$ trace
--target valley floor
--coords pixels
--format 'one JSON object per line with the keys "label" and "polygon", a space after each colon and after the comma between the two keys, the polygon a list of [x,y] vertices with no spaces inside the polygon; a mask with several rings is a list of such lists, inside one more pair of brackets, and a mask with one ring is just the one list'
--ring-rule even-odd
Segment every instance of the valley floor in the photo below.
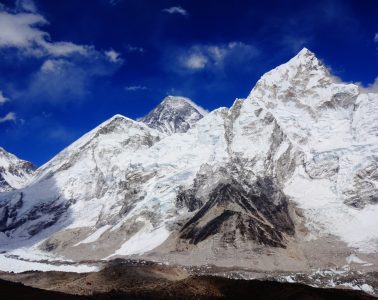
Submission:
{"label": "valley floor", "polygon": [[[278,282],[279,277],[261,280],[250,280],[236,279],[237,273],[209,266],[204,268],[192,269],[185,268],[146,261],[122,260],[114,260],[98,272],[78,273],[50,271],[46,272],[31,271],[20,273],[0,273],[0,294],[2,299],[26,299],[30,300],[37,299],[378,299],[364,292],[351,290],[346,285],[344,289],[326,288],[317,288],[298,283]],[[222,273],[228,277],[210,276],[211,273]]]}

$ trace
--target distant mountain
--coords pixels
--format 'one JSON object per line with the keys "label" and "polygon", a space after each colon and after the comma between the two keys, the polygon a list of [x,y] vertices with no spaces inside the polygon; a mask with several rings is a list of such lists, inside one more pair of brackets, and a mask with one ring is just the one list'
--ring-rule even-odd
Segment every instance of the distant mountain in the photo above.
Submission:
{"label": "distant mountain", "polygon": [[24,188],[0,194],[0,230],[3,234],[0,248],[11,252],[25,243],[38,254],[40,250],[73,260],[102,259],[134,255],[186,264],[215,264],[223,266],[242,266],[264,271],[279,270],[307,271],[320,268],[352,266],[365,272],[374,270],[374,263],[378,263],[378,104],[378,94],[362,93],[356,85],[338,82],[311,51],[304,49],[291,60],[263,75],[245,100],[237,99],[231,108],[222,108],[206,113],[186,98],[169,96],[155,109],[139,121],[116,115],[79,139],[36,171],[32,181]]}
{"label": "distant mountain", "polygon": [[18,158],[14,155],[8,152],[4,149],[0,147],[0,192],[9,191],[13,189],[21,188],[31,177],[35,169],[32,163],[22,160]]}
{"label": "distant mountain", "polygon": [[207,114],[205,110],[194,103],[189,98],[174,96],[167,96],[159,105],[146,116],[139,120],[151,127],[169,135],[177,132],[184,133]]}

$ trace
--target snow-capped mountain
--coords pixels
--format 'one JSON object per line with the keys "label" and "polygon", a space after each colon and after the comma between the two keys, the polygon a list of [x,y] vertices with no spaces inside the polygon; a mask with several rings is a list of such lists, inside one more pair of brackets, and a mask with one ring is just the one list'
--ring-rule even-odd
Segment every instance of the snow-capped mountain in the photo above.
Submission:
{"label": "snow-capped mountain", "polygon": [[330,266],[343,266],[352,251],[373,261],[377,261],[378,237],[378,154],[378,120],[377,115],[378,95],[361,93],[356,85],[339,82],[308,49],[304,49],[287,63],[263,75],[247,98],[236,100],[231,108],[220,108],[207,114],[187,99],[179,97],[168,97],[150,114],[138,121],[117,115],[85,135],[36,171],[32,181],[22,189],[0,194],[0,230],[3,234],[0,248],[12,251],[24,243],[30,247],[74,260],[91,259],[106,259],[127,255],[148,255],[155,258],[190,264],[214,263],[222,265],[246,265],[265,270],[294,270]]}
{"label": "snow-capped mountain", "polygon": [[167,96],[161,103],[146,116],[139,119],[150,127],[158,130],[166,134],[180,133],[184,133],[207,114],[207,111],[197,105],[188,98],[175,96]]}
{"label": "snow-capped mountain", "polygon": [[4,149],[0,147],[0,192],[8,191],[20,188],[27,183],[27,182],[31,177],[35,169],[35,167],[29,162],[22,160],[18,158],[14,155],[8,152]]}

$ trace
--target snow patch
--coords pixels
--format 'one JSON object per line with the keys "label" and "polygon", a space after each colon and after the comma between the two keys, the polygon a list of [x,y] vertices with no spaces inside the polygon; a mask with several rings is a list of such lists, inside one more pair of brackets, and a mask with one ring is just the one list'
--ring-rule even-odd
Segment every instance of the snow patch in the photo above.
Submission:
{"label": "snow patch", "polygon": [[146,227],[134,235],[125,243],[111,256],[106,258],[107,260],[113,256],[119,255],[123,255],[142,254],[151,250],[157,247],[165,241],[168,237],[170,233],[167,229],[163,226],[154,230],[150,232],[148,226]]}
{"label": "snow patch", "polygon": [[106,231],[112,227],[111,225],[106,225],[98,229],[85,239],[74,245],[74,247],[79,245],[82,244],[90,243],[94,242],[100,238],[102,234],[106,232]]}
{"label": "snow patch", "polygon": [[95,266],[91,266],[83,264],[77,265],[56,265],[45,263],[39,262],[25,261],[0,255],[0,270],[6,272],[10,272],[19,273],[29,271],[53,271],[72,272],[79,273],[94,272],[99,270],[99,268]]}

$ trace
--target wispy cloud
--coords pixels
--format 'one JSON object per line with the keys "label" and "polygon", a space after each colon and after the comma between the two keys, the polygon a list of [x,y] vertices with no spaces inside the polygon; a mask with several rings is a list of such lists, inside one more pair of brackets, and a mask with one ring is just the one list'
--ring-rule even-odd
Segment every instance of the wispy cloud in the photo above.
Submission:
{"label": "wispy cloud", "polygon": [[109,0],[109,4],[112,6],[116,6],[122,2],[124,0]]}
{"label": "wispy cloud", "polygon": [[[69,41],[53,41],[49,32],[42,30],[43,26],[50,24],[38,11],[33,1],[29,0],[17,0],[15,10],[7,8],[0,12],[0,48],[14,48],[19,50],[25,55],[39,57],[51,56],[56,57],[67,57],[78,54],[84,57],[92,55],[99,56],[101,52],[95,49],[95,47],[88,45],[82,45]],[[102,52],[111,62],[121,62],[120,54],[111,48],[110,50]]]}
{"label": "wispy cloud", "polygon": [[188,14],[187,10],[186,10],[180,6],[174,6],[172,7],[163,9],[162,11],[166,13],[173,14],[177,14],[185,16],[188,16]]}
{"label": "wispy cloud", "polygon": [[109,61],[115,63],[116,63],[121,61],[120,53],[115,51],[116,50],[111,49],[109,50],[104,52],[104,53]]}
{"label": "wispy cloud", "polygon": [[135,91],[148,90],[148,87],[147,87],[143,85],[133,85],[131,86],[126,86],[125,89],[127,91]]}
{"label": "wispy cloud", "polygon": [[71,42],[63,41],[52,42],[49,33],[41,29],[42,26],[48,24],[47,20],[41,15],[37,13],[26,12],[14,13],[6,11],[0,11],[0,48],[17,48],[27,55],[40,56],[46,55],[59,56],[67,56],[76,53],[84,55],[89,51],[90,46],[76,44]]}
{"label": "wispy cloud", "polygon": [[308,37],[300,36],[294,36],[290,34],[284,34],[279,42],[280,46],[287,50],[288,51],[292,54],[296,54],[297,53],[311,42],[311,38],[307,36]]}
{"label": "wispy cloud", "polygon": [[135,46],[128,44],[127,43],[126,48],[127,52],[137,52],[141,53],[145,52],[145,49],[143,47]]}
{"label": "wispy cloud", "polygon": [[16,3],[16,10],[19,10],[27,12],[35,13],[37,12],[37,8],[34,2],[35,1],[29,0],[17,0]]}
{"label": "wispy cloud", "polygon": [[17,118],[15,113],[14,112],[11,112],[7,113],[4,117],[0,117],[0,123],[11,122],[15,122]]}
{"label": "wispy cloud", "polygon": [[378,33],[375,33],[374,40],[374,42],[378,43]]}
{"label": "wispy cloud", "polygon": [[122,65],[123,61],[119,53],[112,49],[105,51],[100,51],[93,46],[76,44],[70,41],[53,41],[49,33],[41,28],[49,22],[37,10],[32,0],[18,0],[14,9],[5,7],[0,13],[0,48],[15,48],[22,57],[28,58],[32,57],[36,62],[41,61],[41,67],[30,74],[27,87],[22,89],[14,88],[11,97],[19,102],[23,99],[28,99],[28,103],[35,101],[46,101],[55,104],[63,103],[83,97],[88,94],[90,84],[93,78],[111,74]]}
{"label": "wispy cloud", "polygon": [[183,68],[192,71],[199,71],[205,69],[209,69],[220,70],[230,64],[239,65],[240,63],[249,61],[257,56],[259,52],[256,47],[240,42],[231,42],[226,44],[206,45],[196,45],[184,50],[178,57],[178,62],[182,69]]}
{"label": "wispy cloud", "polygon": [[69,60],[65,58],[53,58],[45,60],[42,64],[39,70],[34,73],[31,77],[27,88],[17,94],[18,97],[27,98],[29,102],[36,101],[40,101],[48,102],[52,104],[61,105],[67,102],[79,100],[83,99],[90,92],[90,88],[94,78],[105,76],[111,74],[120,67],[122,63],[111,62],[100,53],[96,53],[83,59],[76,60],[73,58]]}
{"label": "wispy cloud", "polygon": [[197,70],[205,68],[207,63],[208,63],[208,59],[203,54],[199,53],[192,53],[187,56],[183,58],[183,63],[185,66],[186,67],[193,70]]}
{"label": "wispy cloud", "polygon": [[46,136],[51,139],[56,141],[69,142],[73,140],[77,137],[77,134],[74,132],[62,126],[56,126],[51,129],[48,129],[46,133]]}
{"label": "wispy cloud", "polygon": [[1,106],[5,103],[9,101],[10,100],[6,97],[4,95],[2,91],[0,91],[0,106]]}

